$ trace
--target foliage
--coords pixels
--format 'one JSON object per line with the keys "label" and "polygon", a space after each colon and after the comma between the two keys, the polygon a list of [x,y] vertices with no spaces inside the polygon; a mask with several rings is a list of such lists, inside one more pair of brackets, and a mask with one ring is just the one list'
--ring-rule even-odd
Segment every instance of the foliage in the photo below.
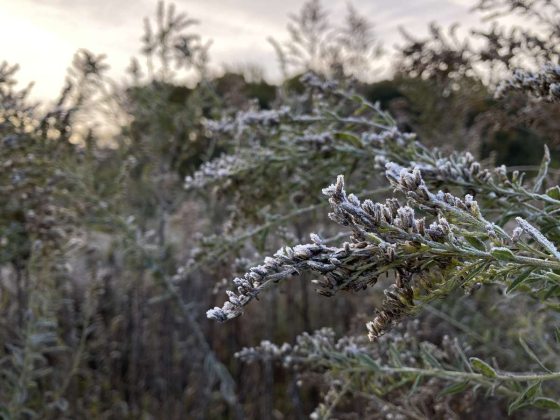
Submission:
{"label": "foliage", "polygon": [[[524,182],[525,176],[517,171],[508,176],[506,168],[484,169],[469,153],[446,156],[415,141],[413,136],[400,133],[388,117],[377,125],[381,133],[375,134],[371,125],[371,116],[337,116],[336,121],[351,121],[339,137],[354,140],[347,149],[355,148],[386,169],[385,173],[395,192],[401,193],[407,204],[401,204],[397,198],[389,198],[383,203],[366,200],[361,202],[356,195],[345,193],[343,176],[339,176],[337,182],[324,190],[332,207],[331,219],[353,231],[349,241],[338,247],[326,245],[317,235],[312,235],[313,243],[284,248],[234,281],[238,293],[228,291],[229,299],[222,308],[208,310],[208,318],[224,321],[239,316],[246,305],[280,280],[309,270],[324,278],[315,282],[321,295],[332,296],[341,291],[360,291],[376,284],[381,276],[389,275],[395,282],[384,290],[384,300],[367,326],[371,340],[375,340],[405,318],[417,314],[420,307],[433,300],[448,295],[458,288],[473,291],[482,286],[503,285],[505,298],[514,291],[527,293],[534,298],[539,311],[548,309],[554,313],[557,299],[560,254],[554,243],[558,243],[558,224],[555,216],[560,206],[555,186],[544,192],[543,187],[551,157],[547,149],[537,177],[532,185]],[[504,388],[502,392],[518,405],[525,388],[509,389],[503,382],[513,381],[533,383],[558,379],[559,374],[542,365],[544,372],[528,375],[496,370],[486,362],[471,357],[466,376],[451,370],[403,369],[417,378],[439,376],[465,382],[463,389],[483,385],[494,390]],[[369,127],[365,135],[358,136],[349,129],[357,125]],[[378,375],[393,375],[400,370],[389,367],[380,369]],[[510,233],[506,232],[505,226],[515,219],[518,226]],[[472,192],[462,198],[442,190]],[[522,405],[541,404],[540,396],[534,400],[524,399]],[[431,191],[431,187],[441,188],[437,194]],[[285,357],[292,361],[290,351]],[[471,193],[480,197],[475,201]]]}
{"label": "foliage", "polygon": [[[17,66],[0,65],[0,366],[0,418],[304,418],[461,418],[552,417],[558,413],[559,375],[560,191],[558,187],[558,10],[552,2],[482,1],[478,7],[496,25],[466,36],[434,26],[424,41],[405,35],[391,79],[370,83],[381,52],[370,22],[349,5],[345,22],[337,26],[317,0],[308,2],[289,19],[287,44],[274,43],[286,76],[280,87],[267,83],[257,69],[228,70],[218,77],[209,71],[210,44],[194,31],[197,21],[160,2],[153,20],[146,19],[139,58],[133,58],[126,78],[119,82],[108,78],[106,56],[80,49],[68,72],[63,90],[52,106],[31,103],[28,88],[16,84]],[[535,26],[508,28],[500,18],[518,13]],[[230,277],[235,286],[221,302]],[[219,326],[203,316],[207,316],[227,323]]]}
{"label": "foliage", "polygon": [[330,20],[328,11],[324,9],[319,0],[311,0],[304,3],[299,13],[290,15],[290,21],[287,27],[290,39],[282,44],[273,39],[269,39],[276,50],[284,76],[288,77],[288,71],[293,69],[300,72],[311,71],[334,79],[351,76],[365,78],[372,70],[372,59],[379,57],[382,53],[381,45],[374,36],[373,25],[368,18],[360,14],[351,4],[347,4],[347,13],[343,23],[336,27]]}

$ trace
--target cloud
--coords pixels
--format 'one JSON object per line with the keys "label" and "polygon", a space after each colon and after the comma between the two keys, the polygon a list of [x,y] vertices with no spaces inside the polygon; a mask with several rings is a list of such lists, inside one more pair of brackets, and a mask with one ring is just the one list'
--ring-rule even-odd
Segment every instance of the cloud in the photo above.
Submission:
{"label": "cloud", "polygon": [[100,23],[107,27],[122,26],[138,18],[138,15],[143,16],[143,12],[151,7],[152,2],[145,0],[121,0],[117,1],[101,0],[50,0],[47,2],[43,0],[17,0],[22,8],[26,8],[29,12],[33,11],[35,16],[39,15],[38,11],[49,16],[55,16],[66,24],[72,22],[87,22],[85,24]]}
{"label": "cloud", "polygon": [[[15,39],[11,44],[4,42],[0,48],[0,59],[21,63],[23,79],[37,81],[36,96],[43,98],[55,96],[61,88],[66,67],[70,64],[73,53],[80,48],[86,48],[94,52],[108,54],[113,76],[121,75],[131,56],[136,55],[140,46],[139,40],[143,31],[142,21],[145,16],[153,16],[157,5],[156,0],[51,0],[47,3],[43,0],[0,0],[3,12],[0,16],[0,36],[4,39]],[[278,76],[278,68],[274,51],[266,38],[271,36],[279,40],[285,39],[288,14],[298,12],[305,1],[299,0],[268,1],[256,0],[176,0],[177,9],[200,21],[197,31],[206,39],[212,39],[211,59],[214,64],[235,65],[241,63],[260,64],[270,77]],[[355,0],[351,3],[374,22],[377,34],[388,49],[400,40],[397,26],[403,26],[413,34],[425,34],[428,22],[435,20],[445,25],[459,20],[466,24],[474,22],[476,17],[468,14],[468,9],[463,0],[422,0],[403,2],[388,2],[384,0]],[[338,0],[325,0],[321,2],[335,22],[345,14],[346,3]]]}

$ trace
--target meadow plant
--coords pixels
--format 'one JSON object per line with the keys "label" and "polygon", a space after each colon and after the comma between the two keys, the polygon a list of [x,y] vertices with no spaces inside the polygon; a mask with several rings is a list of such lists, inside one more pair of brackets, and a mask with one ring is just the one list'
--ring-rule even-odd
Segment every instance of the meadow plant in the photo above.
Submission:
{"label": "meadow plant", "polygon": [[[392,80],[368,84],[380,50],[371,22],[349,6],[345,21],[336,26],[318,1],[310,1],[289,20],[287,44],[275,44],[287,77],[278,88],[233,72],[214,78],[208,67],[209,43],[192,30],[197,21],[160,2],[153,20],[146,19],[140,54],[120,83],[108,78],[106,57],[81,49],[76,55],[55,105],[40,107],[29,99],[30,87],[18,88],[15,78],[17,66],[0,66],[0,418],[305,418],[439,419],[456,418],[554,417],[559,393],[560,190],[558,186],[558,7],[547,1],[487,0],[477,6],[497,25],[471,34],[486,41],[477,47],[451,30],[449,36],[435,25],[425,41],[406,35]],[[517,14],[535,25],[506,30],[499,16]],[[96,130],[99,122],[113,127],[112,135]],[[503,166],[512,155],[523,167]],[[223,304],[229,277],[234,279]]]}
{"label": "meadow plant", "polygon": [[[292,145],[305,144],[307,158],[326,147],[343,154],[355,154],[384,173],[394,195],[384,200],[359,198],[360,194],[347,194],[343,175],[339,175],[335,184],[323,189],[331,208],[330,219],[349,230],[349,240],[338,246],[324,243],[319,235],[312,234],[310,243],[283,247],[276,253],[234,280],[235,291],[227,291],[228,299],[223,306],[207,310],[208,318],[223,322],[238,317],[249,303],[261,297],[261,293],[287,279],[308,272],[320,278],[312,281],[320,295],[331,297],[343,291],[362,291],[381,283],[380,278],[387,277],[393,281],[382,286],[384,297],[366,324],[369,340],[377,341],[395,326],[421,314],[422,308],[434,301],[452,295],[459,289],[468,294],[477,294],[480,288],[497,287],[502,289],[501,299],[513,300],[520,294],[529,294],[540,311],[551,311],[551,319],[555,319],[560,263],[558,219],[560,196],[558,186],[547,182],[551,158],[547,147],[538,172],[530,181],[524,173],[501,166],[487,169],[468,152],[447,154],[425,146],[410,133],[402,133],[388,115],[359,96],[344,95],[333,85],[323,84],[322,91],[354,103],[350,113],[341,115],[329,110],[323,114],[292,117],[292,121],[316,122],[331,119],[338,124],[332,135],[326,129],[313,141],[292,137]],[[526,405],[557,410],[560,406],[554,398],[560,376],[557,359],[546,366],[531,350],[527,350],[530,357],[539,362],[540,370],[528,372],[507,371],[476,356],[466,358],[461,369],[443,368],[437,360],[418,366],[399,361],[396,365],[381,366],[364,351],[357,350],[349,356],[347,349],[339,349],[320,332],[314,336],[304,335],[301,340],[310,341],[313,353],[298,354],[301,347],[279,346],[263,343],[259,348],[243,350],[239,356],[245,359],[274,356],[290,366],[294,359],[326,364],[325,371],[350,368],[357,358],[379,377],[403,376],[415,379],[415,386],[425,378],[436,377],[455,384],[452,393],[484,387],[510,400],[509,412]],[[196,174],[199,185],[203,179],[238,176],[239,172],[227,170],[228,165],[239,165],[232,157],[221,159],[221,170]],[[353,386],[342,386],[336,395],[361,392],[368,382],[357,385],[349,379]],[[331,347],[317,355],[314,350],[325,340]],[[263,155],[267,159],[282,159],[278,152]],[[257,119],[260,128],[268,118]],[[332,353],[339,354],[331,366]],[[388,391],[378,388],[379,397]]]}
{"label": "meadow plant", "polygon": [[552,102],[560,102],[560,66],[550,63],[542,67],[541,71],[535,72],[519,70],[514,71],[512,78],[503,82],[499,87],[497,94],[502,95],[509,90],[523,90],[531,94],[537,98]]}

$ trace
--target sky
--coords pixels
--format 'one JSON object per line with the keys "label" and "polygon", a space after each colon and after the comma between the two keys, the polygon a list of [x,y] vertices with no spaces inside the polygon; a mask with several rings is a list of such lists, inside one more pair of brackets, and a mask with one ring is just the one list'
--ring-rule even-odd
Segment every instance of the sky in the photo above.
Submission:
{"label": "sky", "polygon": [[[96,53],[107,54],[112,76],[117,80],[122,77],[131,57],[138,54],[143,28],[143,18],[154,16],[158,0],[0,0],[0,61],[20,64],[19,79],[22,84],[34,81],[33,98],[43,100],[56,97],[62,87],[65,73],[74,53],[82,47]],[[286,26],[289,14],[297,12],[304,4],[304,0],[175,0],[177,9],[200,21],[196,30],[203,38],[212,40],[210,59],[213,66],[222,68],[256,64],[262,67],[268,80],[274,81],[279,75],[276,55],[267,38],[272,37],[280,41],[287,38]],[[375,34],[389,51],[402,39],[397,28],[404,27],[410,34],[421,36],[427,33],[428,23],[435,21],[445,26],[457,22],[466,28],[479,21],[479,16],[468,11],[475,2],[471,0],[352,0],[352,5],[375,24]],[[322,0],[334,23],[346,12],[347,0]]]}

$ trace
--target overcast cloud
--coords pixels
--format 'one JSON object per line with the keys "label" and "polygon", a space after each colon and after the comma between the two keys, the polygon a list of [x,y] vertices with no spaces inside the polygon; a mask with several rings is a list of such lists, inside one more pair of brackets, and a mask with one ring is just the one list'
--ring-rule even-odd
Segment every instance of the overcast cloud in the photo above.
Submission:
{"label": "overcast cloud", "polygon": [[[0,0],[0,60],[21,64],[20,79],[24,83],[35,80],[34,98],[53,98],[59,91],[63,82],[65,71],[77,49],[85,48],[94,52],[107,54],[113,77],[121,77],[132,56],[137,54],[143,29],[142,18],[153,15],[157,4],[157,0]],[[279,40],[285,39],[288,14],[298,11],[305,1],[299,0],[268,1],[248,0],[176,0],[177,9],[200,21],[197,31],[205,38],[213,41],[210,53],[212,63],[216,66],[227,65],[257,64],[264,68],[266,76],[272,80],[278,76],[275,53],[266,38],[271,36]],[[473,2],[466,0],[421,0],[411,1],[353,0],[355,8],[374,22],[377,34],[388,50],[400,41],[398,27],[403,25],[411,34],[424,35],[429,22],[436,21],[444,25],[458,22],[465,28],[478,21],[478,17],[468,12]],[[323,5],[329,10],[334,21],[344,14],[347,1],[323,0]]]}

